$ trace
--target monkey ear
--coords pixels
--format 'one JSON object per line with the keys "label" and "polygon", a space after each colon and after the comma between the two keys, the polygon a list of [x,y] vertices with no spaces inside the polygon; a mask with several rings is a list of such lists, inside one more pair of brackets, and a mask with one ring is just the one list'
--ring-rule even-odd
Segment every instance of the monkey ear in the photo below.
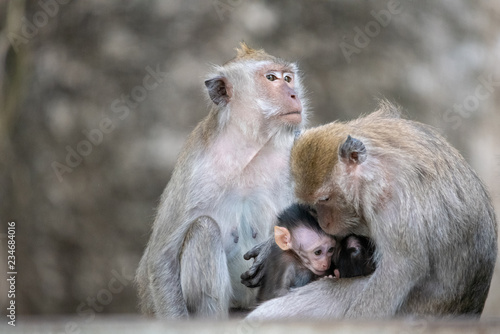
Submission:
{"label": "monkey ear", "polygon": [[351,257],[357,257],[361,256],[362,247],[361,242],[360,240],[355,237],[351,236],[348,236],[346,242],[346,248],[349,252]]}
{"label": "monkey ear", "polygon": [[340,146],[339,153],[340,158],[345,162],[343,163],[352,164],[359,164],[363,163],[366,159],[366,150],[365,146],[362,141],[355,138],[353,138],[349,135],[345,142]]}
{"label": "monkey ear", "polygon": [[232,95],[232,88],[227,79],[223,76],[219,76],[205,81],[205,86],[207,87],[208,93],[212,101],[217,105],[223,103],[223,105],[228,103]]}
{"label": "monkey ear", "polygon": [[274,229],[275,241],[278,246],[283,250],[287,250],[291,248],[291,236],[289,231],[286,227],[275,226]]}

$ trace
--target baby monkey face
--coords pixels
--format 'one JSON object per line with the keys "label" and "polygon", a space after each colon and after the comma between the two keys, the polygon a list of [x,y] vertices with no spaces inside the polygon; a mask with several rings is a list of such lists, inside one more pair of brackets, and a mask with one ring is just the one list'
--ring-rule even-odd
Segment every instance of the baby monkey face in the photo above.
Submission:
{"label": "baby monkey face", "polygon": [[324,275],[329,268],[331,264],[332,255],[335,253],[336,245],[336,241],[329,235],[317,232],[305,227],[299,227],[292,232],[292,248],[300,258],[304,265],[316,275]]}

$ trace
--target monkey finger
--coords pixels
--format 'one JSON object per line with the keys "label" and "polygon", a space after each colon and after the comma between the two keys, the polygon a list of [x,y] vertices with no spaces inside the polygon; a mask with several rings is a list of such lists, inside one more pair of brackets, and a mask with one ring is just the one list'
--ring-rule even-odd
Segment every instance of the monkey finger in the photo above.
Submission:
{"label": "monkey finger", "polygon": [[245,260],[248,260],[252,258],[256,258],[260,253],[261,249],[261,245],[258,245],[254,247],[246,253],[243,256]]}
{"label": "monkey finger", "polygon": [[240,275],[240,277],[242,281],[242,284],[244,280],[247,280],[252,278],[255,273],[256,272],[252,272],[249,270]]}
{"label": "monkey finger", "polygon": [[261,282],[264,275],[265,271],[263,268],[263,262],[261,262],[255,261],[253,265],[245,272],[240,276],[241,280],[241,283],[248,287],[252,287],[250,288],[261,286]]}
{"label": "monkey finger", "polygon": [[253,283],[253,281],[245,280],[244,281],[242,278],[241,283],[244,285],[249,288],[255,288],[260,286],[261,285],[259,281],[255,286]]}
{"label": "monkey finger", "polygon": [[336,278],[340,278],[340,273],[338,269],[335,269],[334,272],[334,277]]}
{"label": "monkey finger", "polygon": [[248,252],[244,254],[243,258],[246,260],[251,260],[249,259],[254,258],[259,254],[252,254],[249,252]]}
{"label": "monkey finger", "polygon": [[241,283],[250,288],[253,288],[261,286],[263,274],[263,271],[258,271],[256,275],[252,277],[249,276],[244,278],[242,276],[249,272],[247,272],[244,274],[242,274],[241,281]]}
{"label": "monkey finger", "polygon": [[264,277],[265,271],[266,270],[261,269],[260,271],[259,269],[255,275],[252,280],[250,280],[251,285],[255,287],[261,286],[263,275]]}
{"label": "monkey finger", "polygon": [[244,280],[248,280],[254,277],[255,275],[256,269],[253,269],[253,265],[250,269],[240,275],[240,279],[241,277],[242,281]]}
{"label": "monkey finger", "polygon": [[259,271],[260,273],[261,265],[257,263],[257,264],[254,263],[249,269],[240,276],[241,279],[247,281],[253,279]]}

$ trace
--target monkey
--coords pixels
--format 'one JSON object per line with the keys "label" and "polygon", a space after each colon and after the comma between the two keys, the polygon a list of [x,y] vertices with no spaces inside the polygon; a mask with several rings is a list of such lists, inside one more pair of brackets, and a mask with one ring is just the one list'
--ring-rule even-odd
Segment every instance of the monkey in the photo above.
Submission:
{"label": "monkey", "polygon": [[[360,276],[367,276],[373,273],[375,269],[375,265],[373,257],[375,251],[374,246],[371,240],[362,236],[352,234],[338,241],[336,239],[336,245],[334,253],[331,259],[331,268],[325,275],[326,277],[343,278],[350,278]],[[245,260],[256,257],[257,259],[266,258],[266,264],[259,260],[247,271],[241,275],[241,283],[250,288],[262,287],[264,285],[276,285],[278,284],[266,283],[266,275],[270,275],[270,271],[277,271],[268,268],[276,268],[280,261],[286,261],[287,255],[284,260],[280,259],[281,253],[274,243],[269,240],[256,246],[244,255]],[[294,284],[294,287],[302,286],[310,282],[307,278],[307,270],[304,270],[304,278],[299,278],[296,280],[306,283],[298,284]],[[308,207],[310,212],[314,212],[314,208]],[[301,263],[296,265],[302,269]],[[284,265],[282,270],[287,269]]]}
{"label": "monkey", "polygon": [[172,175],[161,197],[150,238],[139,264],[136,279],[141,310],[144,315],[167,319],[205,318],[224,319],[228,317],[230,309],[248,309],[256,304],[256,291],[241,285],[239,275],[247,268],[242,254],[271,236],[276,217],[280,212],[295,201],[290,179],[290,151],[296,135],[302,131],[307,121],[307,100],[297,64],[267,54],[264,50],[252,49],[242,42],[235,58],[220,66],[216,64],[204,83],[210,99],[211,110],[189,136],[179,156]]}
{"label": "monkey", "polygon": [[[295,203],[281,213],[278,217],[278,224],[274,230],[274,242],[271,249],[256,301],[260,302],[284,295],[291,289],[303,286],[321,277],[333,275],[338,278],[345,278],[370,275],[374,270],[372,259],[374,249],[369,240],[363,237],[351,235],[340,241],[340,247],[337,247],[337,241],[322,230],[314,216],[310,212],[309,207]],[[329,270],[332,264],[335,270]]]}
{"label": "monkey", "polygon": [[285,295],[290,289],[303,286],[314,280],[327,274],[331,264],[336,248],[336,242],[334,238],[326,234],[321,228],[318,223],[305,206],[298,204],[293,204],[281,213],[278,217],[278,225],[274,227],[274,236],[275,242],[272,246],[269,258],[269,264],[266,268],[262,283],[257,295],[257,301],[262,302],[276,297]]}
{"label": "monkey", "polygon": [[[461,155],[436,130],[424,124],[402,118],[400,108],[387,101],[381,101],[378,111],[349,122],[335,122],[307,130],[296,140],[291,153],[291,167],[297,200],[315,207],[320,225],[326,233],[336,236],[356,234],[368,237],[373,241],[375,270],[371,276],[337,280],[322,279],[294,290],[288,294],[265,302],[248,315],[247,319],[305,318],[328,319],[384,319],[396,317],[464,317],[477,318],[481,315],[489,289],[497,254],[497,232],[496,219],[491,200],[483,183]],[[251,282],[257,278],[268,249],[260,244],[247,253],[246,257],[258,257],[245,278]]]}
{"label": "monkey", "polygon": [[[332,276],[338,278],[348,278],[360,276],[369,276],[375,269],[375,264],[373,260],[374,250],[374,245],[370,239],[362,236],[352,234],[342,239],[336,238],[336,242],[339,246],[335,248],[335,252],[332,258],[332,270],[330,270],[327,276]],[[317,222],[317,211],[311,206],[306,206],[302,205],[314,218]],[[249,284],[249,280],[246,278],[241,281],[250,287],[257,287]],[[248,271],[241,276],[248,275]]]}
{"label": "monkey", "polygon": [[340,246],[336,248],[336,250],[332,258],[332,261],[334,265],[334,276],[337,278],[348,278],[360,276],[366,276],[372,274],[375,269],[375,264],[373,261],[374,247],[372,243],[368,238],[351,234],[340,241]]}
{"label": "monkey", "polygon": [[[360,236],[351,235],[340,241],[340,247],[336,247],[336,242],[334,238],[328,235],[322,230],[317,221],[310,212],[308,207],[300,204],[294,204],[280,214],[278,218],[279,223],[275,228],[274,238],[275,242],[271,247],[268,262],[257,297],[258,302],[284,295],[292,288],[301,287],[320,277],[333,274],[338,278],[364,276],[371,274],[374,270],[374,265],[372,261],[373,247],[368,239]],[[335,271],[329,271],[331,263],[335,266]]]}

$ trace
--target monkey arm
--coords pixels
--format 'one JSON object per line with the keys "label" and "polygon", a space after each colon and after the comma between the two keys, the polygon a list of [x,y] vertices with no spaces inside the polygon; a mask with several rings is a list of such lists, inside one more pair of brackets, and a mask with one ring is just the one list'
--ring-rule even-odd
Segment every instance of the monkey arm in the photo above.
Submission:
{"label": "monkey arm", "polygon": [[241,275],[241,283],[250,288],[254,288],[261,285],[262,278],[265,272],[266,261],[271,252],[271,247],[275,241],[273,236],[267,240],[255,246],[243,256],[245,260],[249,260],[250,258],[254,258],[254,261],[251,267],[246,272]]}
{"label": "monkey arm", "polygon": [[271,275],[276,275],[275,280],[274,289],[273,293],[268,299],[280,297],[288,294],[291,288],[296,287],[295,282],[297,274],[296,265],[295,263],[289,263],[284,270],[280,270],[279,267],[281,264],[278,267],[276,272],[271,273]]}
{"label": "monkey arm", "polygon": [[[267,301],[258,307],[247,316],[247,320],[294,319],[292,320],[307,319],[334,319],[357,318],[390,318],[394,316],[409,291],[406,282],[398,281],[400,276],[394,273],[394,278],[383,275],[376,276],[378,268],[372,276],[339,279],[327,278],[312,282],[300,288],[294,289],[287,295]],[[393,290],[387,290],[389,285]]]}
{"label": "monkey arm", "polygon": [[385,235],[387,239],[380,243],[379,249],[383,255],[370,279],[360,295],[354,297],[351,306],[346,310],[345,318],[385,318],[395,316],[409,301],[417,286],[430,286],[437,278],[432,272],[432,266],[429,259],[429,252],[425,234],[420,232],[418,227],[426,224],[418,217],[410,217],[408,221],[414,222],[412,226],[405,226],[408,232],[406,236],[401,232],[402,228],[397,228],[390,230],[386,230]]}
{"label": "monkey arm", "polygon": [[[420,227],[426,225],[422,217],[415,215],[402,215],[396,219],[392,219],[391,229],[383,225],[391,221],[390,216],[383,217],[378,220],[372,222],[372,235],[377,244],[377,250],[379,258],[375,271],[369,278],[366,285],[360,293],[350,295],[350,305],[345,310],[344,318],[387,318],[395,316],[404,304],[408,302],[409,296],[416,286],[432,282],[431,266],[429,258],[429,246],[426,242],[428,232]],[[402,211],[397,208],[388,212]]]}
{"label": "monkey arm", "polygon": [[312,282],[300,288],[294,289],[285,296],[269,300],[259,306],[247,316],[247,320],[251,321],[255,320],[288,319],[298,320],[303,319],[340,319],[344,317],[346,310],[351,304],[353,296],[361,294],[369,281],[369,277],[355,277],[357,278],[336,279],[326,278]]}
{"label": "monkey arm", "polygon": [[391,261],[390,265],[381,263],[369,279],[363,289],[359,294],[350,296],[352,301],[349,307],[345,310],[344,318],[389,318],[395,316],[399,311],[401,307],[407,300],[412,290],[425,276],[428,271],[425,267],[421,270],[422,267],[420,263],[416,264],[409,259],[399,259],[399,261]]}

